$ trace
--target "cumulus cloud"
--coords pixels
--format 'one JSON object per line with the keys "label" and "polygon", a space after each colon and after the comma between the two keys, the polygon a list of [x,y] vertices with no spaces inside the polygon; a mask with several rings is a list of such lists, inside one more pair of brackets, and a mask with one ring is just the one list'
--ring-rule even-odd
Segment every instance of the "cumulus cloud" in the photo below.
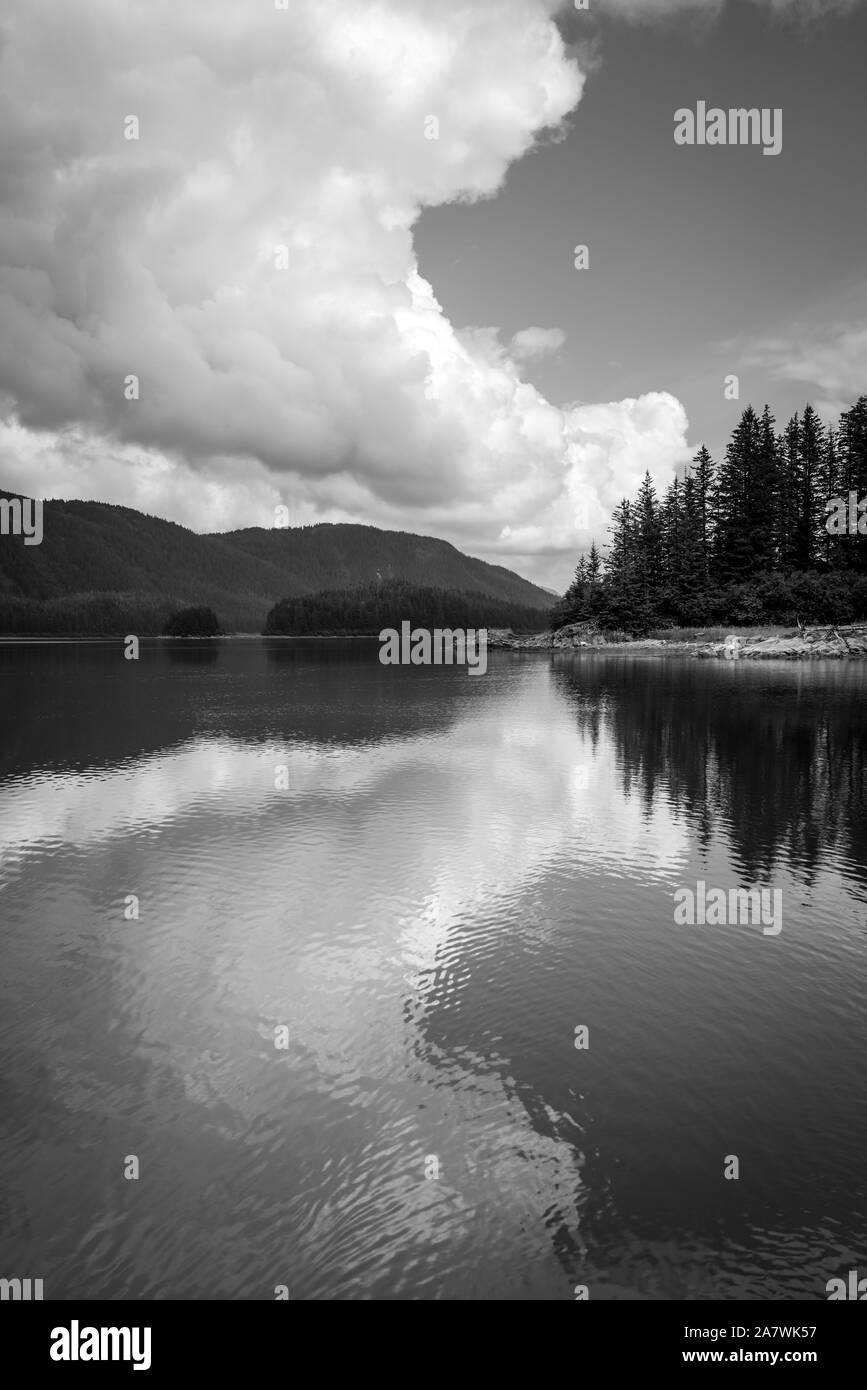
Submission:
{"label": "cumulus cloud", "polygon": [[529,327],[519,331],[513,336],[510,346],[512,356],[519,361],[533,360],[556,353],[565,343],[566,337],[563,331],[557,328],[546,329],[537,327]]}
{"label": "cumulus cloud", "polygon": [[[557,347],[558,330],[527,329],[504,351],[491,332],[456,333],[417,267],[411,231],[423,207],[495,195],[508,169],[547,130],[556,130],[580,100],[584,78],[554,23],[560,0],[329,0],[293,0],[287,11],[242,0],[155,0],[137,7],[116,0],[6,0],[0,42],[0,389],[2,482],[44,495],[93,496],[123,502],[203,528],[269,523],[276,503],[289,503],[295,521],[356,519],[442,534],[489,558],[513,557],[541,575],[534,558],[589,541],[585,516],[599,517],[649,469],[660,483],[685,451],[686,419],[677,401],[664,394],[597,406],[555,407],[520,377],[520,361]],[[124,383],[138,377],[139,399],[129,399]]]}

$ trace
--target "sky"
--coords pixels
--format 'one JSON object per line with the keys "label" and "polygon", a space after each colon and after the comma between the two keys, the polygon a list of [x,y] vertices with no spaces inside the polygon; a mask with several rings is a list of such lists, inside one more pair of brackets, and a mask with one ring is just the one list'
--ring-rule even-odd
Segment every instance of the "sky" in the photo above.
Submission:
{"label": "sky", "polygon": [[[135,507],[202,531],[273,525],[280,506],[294,525],[346,520],[443,537],[465,551],[562,590],[591,539],[604,543],[611,510],[649,471],[660,490],[705,441],[718,458],[744,405],[769,403],[781,423],[809,399],[829,421],[867,389],[867,196],[865,182],[867,3],[854,0],[590,0],[586,10],[558,0],[79,0],[0,0],[0,486],[42,497],[92,498]],[[783,148],[675,144],[675,111],[706,106],[779,109]],[[587,246],[587,267],[576,268],[575,247]]]}

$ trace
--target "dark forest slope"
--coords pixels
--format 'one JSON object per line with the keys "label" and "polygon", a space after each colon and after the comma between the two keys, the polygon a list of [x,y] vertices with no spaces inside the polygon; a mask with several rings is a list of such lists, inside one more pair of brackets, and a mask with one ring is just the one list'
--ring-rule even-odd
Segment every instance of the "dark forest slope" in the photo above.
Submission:
{"label": "dark forest slope", "polygon": [[280,599],[385,580],[403,580],[414,585],[482,595],[545,614],[551,605],[548,593],[509,571],[463,554],[446,541],[359,525],[326,524],[290,529],[250,529],[202,536],[174,523],[122,507],[92,502],[45,502],[42,545],[26,546],[19,536],[0,536],[0,632],[112,632],[119,626],[142,632],[160,631],[170,611],[185,605],[211,606],[225,631],[259,631],[271,606]]}

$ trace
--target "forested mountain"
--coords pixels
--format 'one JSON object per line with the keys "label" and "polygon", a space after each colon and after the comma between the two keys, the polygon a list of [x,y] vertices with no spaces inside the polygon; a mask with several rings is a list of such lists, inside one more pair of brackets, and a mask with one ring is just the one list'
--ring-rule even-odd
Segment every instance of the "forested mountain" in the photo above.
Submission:
{"label": "forested mountain", "polygon": [[458,592],[412,585],[400,580],[391,580],[340,590],[333,590],[281,601],[269,613],[265,628],[266,634],[296,635],[317,634],[378,634],[382,629],[393,628],[399,632],[404,621],[426,629],[511,628],[517,631],[536,631],[545,618],[538,610],[499,600],[477,592]]}
{"label": "forested mountain", "polygon": [[594,616],[602,625],[637,632],[673,624],[745,623],[844,622],[867,617],[867,396],[862,396],[833,426],[826,427],[809,404],[779,431],[767,405],[760,416],[748,406],[733,432],[723,460],[717,465],[703,446],[683,479],[674,479],[660,500],[648,474],[635,500],[623,499],[613,514],[608,549],[603,559],[596,546],[578,564],[574,582],[552,616],[554,625]]}
{"label": "forested mountain", "polygon": [[445,541],[358,525],[321,524],[297,528],[266,530],[256,528],[202,536],[174,523],[122,507],[92,502],[45,502],[42,544],[27,546],[21,536],[0,535],[0,632],[119,632],[160,633],[173,612],[187,606],[208,606],[217,614],[223,631],[261,631],[269,609],[282,598],[398,578],[416,585],[478,594],[537,611],[539,627],[551,602],[545,591],[505,569],[467,556]]}

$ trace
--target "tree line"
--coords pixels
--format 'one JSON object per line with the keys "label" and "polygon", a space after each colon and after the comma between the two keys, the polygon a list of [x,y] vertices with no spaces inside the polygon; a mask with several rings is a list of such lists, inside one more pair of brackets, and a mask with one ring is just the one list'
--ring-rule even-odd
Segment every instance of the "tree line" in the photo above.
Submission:
{"label": "tree line", "polygon": [[378,635],[385,627],[399,630],[403,621],[428,630],[436,628],[511,628],[518,631],[537,631],[545,625],[544,611],[493,598],[478,592],[462,592],[414,585],[402,580],[385,580],[372,583],[282,599],[269,611],[264,630],[264,635]]}
{"label": "tree line", "polygon": [[780,431],[768,406],[759,414],[749,405],[733,431],[723,459],[717,464],[703,445],[682,477],[675,477],[660,499],[648,472],[635,499],[623,499],[612,515],[607,552],[601,556],[595,542],[578,563],[572,584],[551,615],[552,627],[592,617],[600,626],[641,633],[655,627],[808,622],[845,622],[867,617],[867,396],[863,396],[832,426],[826,426],[810,404]]}

